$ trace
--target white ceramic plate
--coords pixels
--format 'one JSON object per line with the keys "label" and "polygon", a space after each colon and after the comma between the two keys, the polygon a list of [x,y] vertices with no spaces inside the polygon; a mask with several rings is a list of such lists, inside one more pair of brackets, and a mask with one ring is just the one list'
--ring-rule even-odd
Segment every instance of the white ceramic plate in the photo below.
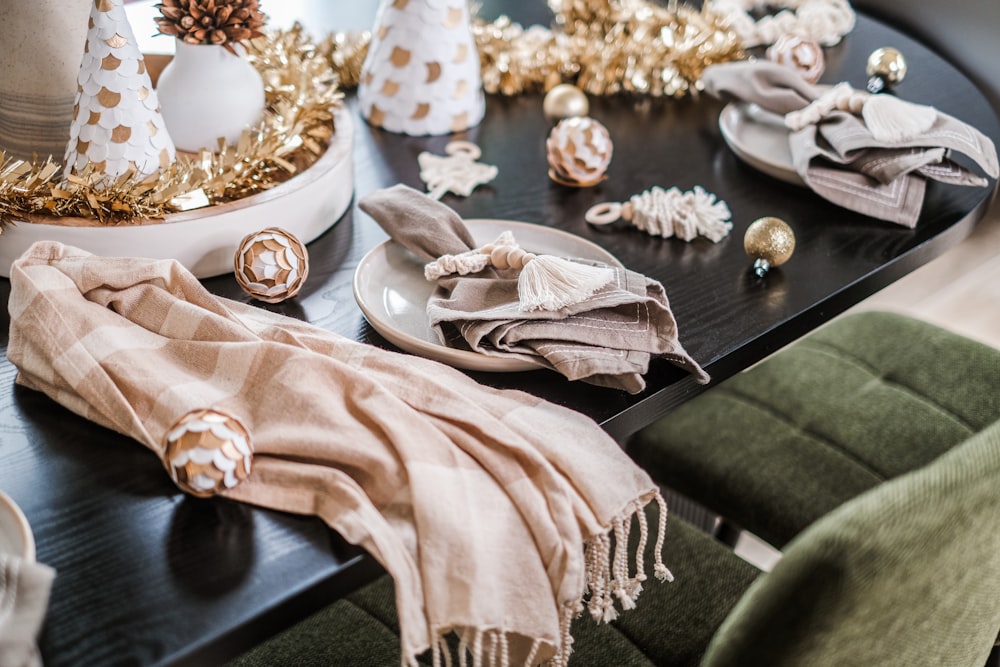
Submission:
{"label": "white ceramic plate", "polygon": [[10,497],[0,491],[0,554],[12,554],[26,560],[34,561],[35,557],[35,546],[33,536],[27,520],[23,513]]}
{"label": "white ceramic plate", "polygon": [[730,103],[720,112],[719,123],[722,136],[734,154],[749,165],[770,176],[792,184],[803,186],[803,182],[794,168],[788,142],[788,131],[781,116],[765,110],[754,104],[738,103]]}
{"label": "white ceramic plate", "polygon": [[[408,352],[464,369],[491,372],[511,372],[538,369],[537,365],[521,359],[493,356],[445,346],[431,328],[426,315],[426,305],[436,286],[423,277],[423,262],[396,242],[386,241],[367,253],[356,268],[353,285],[355,298],[365,316],[374,329],[390,342]],[[484,245],[493,241],[504,231],[511,231],[520,245],[530,252],[598,261],[621,267],[617,259],[603,248],[577,236],[545,226],[512,221],[471,219],[464,222],[478,245]]]}

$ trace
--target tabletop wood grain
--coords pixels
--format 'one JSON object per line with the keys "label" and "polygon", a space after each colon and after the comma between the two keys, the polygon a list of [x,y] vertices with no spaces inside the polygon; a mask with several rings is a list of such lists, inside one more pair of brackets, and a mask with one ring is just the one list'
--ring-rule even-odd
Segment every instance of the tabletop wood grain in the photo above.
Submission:
{"label": "tabletop wood grain", "polygon": [[[572,190],[547,179],[544,146],[548,129],[538,94],[511,98],[489,97],[483,124],[459,136],[481,145],[484,161],[499,167],[498,179],[464,199],[446,195],[444,201],[465,217],[503,218],[553,226],[598,242],[633,269],[664,283],[686,348],[719,382],[825,322],[853,304],[935,257],[967,234],[992,197],[992,190],[930,185],[924,212],[916,229],[906,229],[837,208],[803,188],[778,182],[744,165],[726,148],[716,124],[720,104],[708,98],[679,100],[591,99],[591,114],[607,126],[616,145],[608,180],[594,188]],[[35,532],[39,560],[58,570],[40,646],[47,667],[114,665],[216,665],[375,574],[378,568],[315,519],[250,508],[223,500],[201,501],[182,496],[153,455],[138,444],[77,417],[40,394],[14,385],[15,367],[0,361],[0,486],[23,508]],[[293,301],[260,307],[308,321],[359,341],[391,348],[365,321],[352,296],[351,279],[361,257],[386,235],[354,207],[309,248],[312,271],[302,294]],[[827,81],[847,80],[860,88],[865,82],[864,61],[873,48],[892,44],[905,53],[911,69],[896,94],[938,107],[1000,139],[1000,124],[982,95],[949,64],[897,32],[861,16],[855,31],[828,53]],[[637,396],[567,381],[551,371],[472,375],[493,386],[520,388],[576,409],[596,420],[619,440],[704,389],[666,362],[655,361],[647,376],[648,390]],[[733,213],[734,232],[720,243],[655,239],[634,230],[603,230],[587,227],[582,214],[594,203],[620,200],[653,186],[703,187],[727,201]],[[421,188],[415,156],[426,149],[440,154],[451,137],[408,138],[372,128],[357,117],[354,141],[355,196],[400,182]],[[790,262],[761,280],[752,277],[742,246],[743,231],[757,216],[784,217],[796,231],[798,249]],[[230,276],[204,281],[214,294],[249,302]],[[524,3],[529,21],[547,21],[543,3]],[[5,349],[9,318],[4,312],[0,344]],[[7,300],[10,285],[2,280],[0,298]]]}

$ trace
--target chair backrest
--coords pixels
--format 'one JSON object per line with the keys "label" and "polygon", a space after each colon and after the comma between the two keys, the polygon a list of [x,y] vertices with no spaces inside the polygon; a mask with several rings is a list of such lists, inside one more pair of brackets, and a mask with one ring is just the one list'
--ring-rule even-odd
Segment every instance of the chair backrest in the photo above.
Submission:
{"label": "chair backrest", "polygon": [[754,583],[715,634],[703,663],[705,667],[746,665],[836,667],[880,665],[952,665],[967,667],[985,664],[1000,629],[1000,422],[995,423],[923,468],[883,484],[851,500],[811,525],[790,543],[777,567]]}

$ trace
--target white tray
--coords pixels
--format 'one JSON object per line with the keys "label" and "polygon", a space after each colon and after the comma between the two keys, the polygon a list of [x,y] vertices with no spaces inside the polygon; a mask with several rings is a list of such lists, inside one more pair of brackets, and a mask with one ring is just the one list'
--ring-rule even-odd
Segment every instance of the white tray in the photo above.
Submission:
{"label": "white tray", "polygon": [[239,241],[248,234],[272,226],[278,226],[292,233],[303,243],[311,242],[336,223],[348,208],[353,195],[353,173],[352,162],[353,124],[347,109],[340,109],[335,114],[335,130],[329,147],[315,163],[301,173],[265,192],[215,206],[167,215],[162,222],[109,226],[74,226],[21,221],[8,225],[0,236],[0,276],[9,277],[11,264],[36,241],[54,240],[103,256],[125,256],[161,259],[177,259],[197,277],[204,278],[232,272],[234,255]]}

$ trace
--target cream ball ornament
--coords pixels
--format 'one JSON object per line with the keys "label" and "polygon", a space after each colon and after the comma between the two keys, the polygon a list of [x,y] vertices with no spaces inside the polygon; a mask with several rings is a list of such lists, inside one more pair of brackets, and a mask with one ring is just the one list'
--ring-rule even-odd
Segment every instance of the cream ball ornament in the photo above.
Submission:
{"label": "cream ball ornament", "polygon": [[792,69],[796,71],[809,83],[816,83],[823,74],[825,67],[825,58],[821,45],[815,40],[802,34],[793,33],[783,35],[765,51],[768,60]]}
{"label": "cream ball ornament", "polygon": [[558,84],[545,94],[543,101],[543,113],[549,121],[556,122],[565,118],[587,116],[589,112],[589,102],[585,93],[577,87],[570,84]]}

